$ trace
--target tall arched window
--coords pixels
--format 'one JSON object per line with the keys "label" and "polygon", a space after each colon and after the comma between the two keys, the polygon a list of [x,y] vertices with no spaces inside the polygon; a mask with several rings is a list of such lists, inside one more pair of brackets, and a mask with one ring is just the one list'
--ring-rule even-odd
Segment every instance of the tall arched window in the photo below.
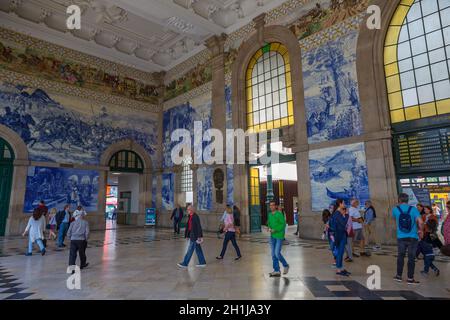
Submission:
{"label": "tall arched window", "polygon": [[263,131],[290,125],[294,125],[290,61],[287,48],[282,43],[268,43],[254,54],[249,63],[246,74],[247,110],[247,129],[253,132]]}
{"label": "tall arched window", "polygon": [[182,162],[181,183],[181,192],[184,192],[186,196],[186,203],[192,203],[193,201],[193,172],[190,166],[191,166],[192,162],[192,158],[189,156],[190,157],[185,157]]}
{"label": "tall arched window", "polygon": [[450,113],[450,0],[401,0],[399,5],[392,19],[386,36],[384,54],[385,72],[391,118],[391,122],[395,123]]}

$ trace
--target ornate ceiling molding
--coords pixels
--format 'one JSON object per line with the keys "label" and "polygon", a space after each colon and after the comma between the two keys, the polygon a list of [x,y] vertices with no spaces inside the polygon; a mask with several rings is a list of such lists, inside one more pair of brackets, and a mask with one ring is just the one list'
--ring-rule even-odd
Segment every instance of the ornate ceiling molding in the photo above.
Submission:
{"label": "ornate ceiling molding", "polygon": [[36,50],[40,52],[55,56],[60,57],[87,65],[92,65],[108,73],[118,74],[138,80],[150,85],[154,85],[157,84],[151,72],[150,73],[119,64],[74,50],[53,44],[30,36],[0,27],[0,38],[20,45],[24,47],[28,47]]}

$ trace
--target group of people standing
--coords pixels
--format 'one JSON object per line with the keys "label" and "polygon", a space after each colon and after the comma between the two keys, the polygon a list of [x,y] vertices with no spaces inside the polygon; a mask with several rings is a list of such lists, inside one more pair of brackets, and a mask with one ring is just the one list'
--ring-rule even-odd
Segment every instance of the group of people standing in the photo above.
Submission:
{"label": "group of people standing", "polygon": [[25,255],[31,257],[34,244],[38,245],[41,255],[46,255],[47,239],[45,236],[45,230],[48,230],[48,240],[57,239],[56,245],[58,249],[66,246],[64,243],[66,236],[70,239],[70,243],[69,266],[75,265],[77,254],[80,256],[80,269],[87,267],[86,257],[85,253],[87,246],[87,242],[89,235],[89,223],[84,219],[86,212],[81,205],[73,212],[70,211],[70,205],[65,205],[63,210],[57,211],[56,207],[49,210],[42,199],[34,210],[32,215],[29,219],[23,234],[24,237],[28,233],[29,238],[28,243],[28,249]]}
{"label": "group of people standing", "polygon": [[[370,251],[366,249],[366,244],[369,245],[371,238],[373,241],[375,231],[373,224],[376,218],[376,211],[370,200],[366,201],[364,214],[362,215],[359,209],[360,203],[358,199],[352,199],[350,208],[347,208],[343,199],[337,199],[335,203],[331,205],[329,209],[325,209],[322,214],[322,218],[324,225],[324,239],[327,239],[334,258],[333,266],[337,269],[336,274],[342,276],[349,276],[351,273],[344,268],[344,262],[353,262],[353,257],[366,256],[370,256]],[[359,254],[353,252],[353,242],[359,243]],[[380,247],[376,245],[372,248],[377,251]],[[344,261],[344,253],[348,254]]]}

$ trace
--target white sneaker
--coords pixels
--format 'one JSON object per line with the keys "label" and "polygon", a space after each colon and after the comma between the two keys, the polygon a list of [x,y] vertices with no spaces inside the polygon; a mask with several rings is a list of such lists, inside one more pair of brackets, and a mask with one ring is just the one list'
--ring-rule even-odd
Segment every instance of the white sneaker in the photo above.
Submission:
{"label": "white sneaker", "polygon": [[283,273],[284,275],[288,274],[289,270],[289,266],[288,266],[283,269]]}
{"label": "white sneaker", "polygon": [[206,264],[197,264],[196,267],[206,267]]}
{"label": "white sneaker", "polygon": [[188,268],[188,267],[182,264],[183,263],[179,263],[176,265],[180,268]]}

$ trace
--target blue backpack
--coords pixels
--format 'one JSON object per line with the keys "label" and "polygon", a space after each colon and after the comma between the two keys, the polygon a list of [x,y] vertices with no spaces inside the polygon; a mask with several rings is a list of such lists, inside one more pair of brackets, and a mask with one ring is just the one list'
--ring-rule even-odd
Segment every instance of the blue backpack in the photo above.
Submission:
{"label": "blue backpack", "polygon": [[398,209],[400,213],[398,221],[399,230],[404,233],[409,233],[412,231],[413,223],[410,213],[412,209],[412,206],[409,206],[408,210],[405,214],[400,207],[401,206],[397,206],[397,210]]}

